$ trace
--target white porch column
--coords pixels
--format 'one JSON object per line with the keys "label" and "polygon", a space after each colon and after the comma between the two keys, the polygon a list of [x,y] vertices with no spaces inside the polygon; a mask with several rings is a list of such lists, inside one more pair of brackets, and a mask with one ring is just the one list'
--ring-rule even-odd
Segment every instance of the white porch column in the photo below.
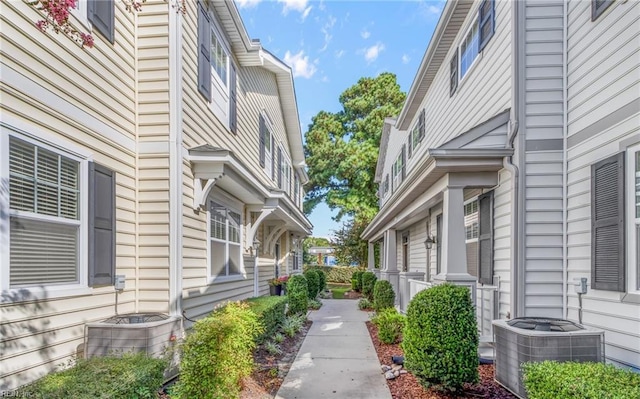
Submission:
{"label": "white porch column", "polygon": [[443,192],[443,216],[442,237],[436,237],[441,243],[441,272],[433,278],[437,283],[448,282],[456,284],[470,286],[472,294],[475,297],[475,286],[476,278],[467,273],[466,241],[466,237],[464,221],[464,202],[463,187],[455,186],[448,186]]}
{"label": "white porch column", "polygon": [[374,271],[375,267],[375,245],[373,242],[369,242],[368,245],[368,265],[367,269],[370,271]]}
{"label": "white porch column", "polygon": [[397,242],[396,238],[397,234],[395,229],[390,229],[384,232],[385,254],[384,253],[385,260],[385,268],[380,273],[380,279],[386,280],[390,282],[396,295],[396,305],[399,304],[400,293],[399,288],[399,272],[397,268]]}

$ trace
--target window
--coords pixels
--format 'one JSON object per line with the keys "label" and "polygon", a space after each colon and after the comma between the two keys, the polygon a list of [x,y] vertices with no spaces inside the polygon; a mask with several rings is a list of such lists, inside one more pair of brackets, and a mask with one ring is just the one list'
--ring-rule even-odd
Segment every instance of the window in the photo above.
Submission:
{"label": "window", "polygon": [[389,190],[389,175],[387,174],[386,173],[383,185],[383,196],[385,196],[388,194]]}
{"label": "window", "polygon": [[404,162],[405,160],[405,146],[403,143],[402,149],[392,166],[392,169],[393,189],[396,190],[402,182],[404,178],[405,168]]}
{"label": "window", "polygon": [[209,13],[208,7],[205,2],[198,2],[198,90],[209,103],[211,110],[216,117],[229,128],[231,132],[236,133],[237,121],[236,106],[237,102],[236,93],[236,69],[231,58],[230,47],[224,36],[224,31],[218,29],[214,15]]}
{"label": "window", "polygon": [[264,169],[266,174],[273,180],[275,179],[274,148],[274,138],[269,129],[266,118],[261,114],[259,117],[259,148],[260,164]]}
{"label": "window", "polygon": [[300,196],[300,184],[298,175],[294,171],[294,181],[293,196],[293,200],[296,205],[296,206],[300,206],[299,202]]}
{"label": "window", "polygon": [[460,45],[460,80],[462,80],[479,54],[479,34],[478,23],[476,20]]}
{"label": "window", "polygon": [[60,284],[80,284],[79,257],[79,247],[81,227],[80,214],[80,162],[44,147],[10,136],[9,141],[9,206],[10,212],[9,249],[9,286],[15,287]]}
{"label": "window", "polygon": [[241,232],[241,214],[213,200],[210,200],[209,207],[210,254],[210,273],[213,278],[229,277],[242,275]]}
{"label": "window", "polygon": [[422,109],[417,122],[416,123],[410,134],[409,149],[409,158],[411,158],[412,154],[422,141],[425,135],[425,111],[426,110]]}
{"label": "window", "polygon": [[478,229],[478,201],[475,199],[470,202],[464,205],[464,214],[465,228],[466,238],[467,242],[477,240],[479,232]]}
{"label": "window", "polygon": [[627,251],[628,265],[635,265],[635,267],[631,267],[629,271],[629,279],[628,292],[640,291],[640,144],[627,149],[627,184],[627,211],[628,215],[627,220],[629,221],[627,229]]}
{"label": "window", "polygon": [[592,21],[595,21],[607,8],[613,4],[613,0],[592,0],[591,3],[592,17]]}
{"label": "window", "polygon": [[279,162],[279,173],[280,175],[278,179],[279,188],[283,189],[291,198],[291,164],[289,160],[285,156],[284,151],[281,146],[278,150]]}

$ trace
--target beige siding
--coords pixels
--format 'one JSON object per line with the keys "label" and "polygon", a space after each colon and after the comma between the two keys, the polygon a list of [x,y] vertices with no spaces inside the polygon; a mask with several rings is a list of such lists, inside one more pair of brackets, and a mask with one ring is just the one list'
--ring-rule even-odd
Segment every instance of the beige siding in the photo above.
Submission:
{"label": "beige siding", "polygon": [[[615,2],[595,21],[591,21],[590,2],[569,2],[568,25],[568,130],[567,221],[568,285],[576,278],[586,277],[591,284],[591,165],[618,152],[625,150],[626,146],[640,142],[640,116],[637,105],[632,112],[619,111],[632,101],[637,101],[640,90],[640,56],[638,44],[639,37],[640,2]],[[624,301],[625,294],[610,291],[594,290],[589,287],[587,294],[583,296],[583,324],[605,329],[606,354],[608,359],[625,364],[640,366],[640,304]],[[578,320],[579,304],[572,286],[568,286],[568,319]]]}

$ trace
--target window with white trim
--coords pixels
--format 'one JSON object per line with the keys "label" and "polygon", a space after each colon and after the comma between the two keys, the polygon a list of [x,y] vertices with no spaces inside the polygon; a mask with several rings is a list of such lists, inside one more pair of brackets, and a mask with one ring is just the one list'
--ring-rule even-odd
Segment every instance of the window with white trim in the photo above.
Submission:
{"label": "window with white trim", "polygon": [[18,287],[67,284],[77,284],[81,282],[79,267],[80,263],[81,204],[80,181],[81,164],[78,159],[47,146],[33,143],[10,135],[8,140],[9,202],[9,287]]}
{"label": "window with white trim", "polygon": [[478,22],[476,19],[460,45],[460,66],[459,68],[460,80],[462,80],[479,54],[479,35]]}
{"label": "window with white trim", "polygon": [[243,275],[243,271],[241,245],[241,234],[242,222],[241,213],[210,198],[209,203],[209,228],[210,252],[209,256],[210,260],[210,274],[213,279],[237,276]]}
{"label": "window with white trim", "polygon": [[418,119],[410,133],[411,137],[410,141],[409,156],[410,158],[422,141],[425,135],[425,112],[424,107],[420,113]]}
{"label": "window with white trim", "polygon": [[472,241],[477,241],[479,236],[478,223],[478,201],[475,199],[464,205],[464,211],[465,233],[467,242]]}
{"label": "window with white trim", "polygon": [[274,167],[273,163],[274,161],[274,137],[267,128],[264,133],[265,134],[264,145],[264,149],[265,163],[264,167],[265,173],[273,179],[274,179],[273,173]]}
{"label": "window with white trim", "polygon": [[[627,150],[627,174],[626,172],[627,180],[627,224],[627,256],[629,268],[628,272],[628,292],[636,292],[640,291],[640,144],[632,147]],[[635,267],[630,266],[635,264]]]}
{"label": "window with white trim", "polygon": [[402,174],[403,166],[404,161],[403,152],[401,152],[396,159],[392,166],[392,179],[393,189],[395,190],[399,187],[402,182],[403,178]]}
{"label": "window with white trim", "polygon": [[228,53],[212,26],[211,33],[210,59],[212,71],[214,72],[222,85],[226,88],[228,84],[228,80],[229,58]]}

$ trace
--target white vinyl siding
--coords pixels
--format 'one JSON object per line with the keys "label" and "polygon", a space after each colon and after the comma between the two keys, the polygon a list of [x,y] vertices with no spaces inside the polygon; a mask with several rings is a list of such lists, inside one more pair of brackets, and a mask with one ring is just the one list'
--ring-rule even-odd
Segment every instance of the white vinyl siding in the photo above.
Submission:
{"label": "white vinyl siding", "polygon": [[66,283],[79,283],[79,247],[80,222],[79,218],[80,200],[79,183],[80,163],[59,153],[14,137],[10,135],[8,155],[9,159],[10,237],[10,287],[35,286]]}

